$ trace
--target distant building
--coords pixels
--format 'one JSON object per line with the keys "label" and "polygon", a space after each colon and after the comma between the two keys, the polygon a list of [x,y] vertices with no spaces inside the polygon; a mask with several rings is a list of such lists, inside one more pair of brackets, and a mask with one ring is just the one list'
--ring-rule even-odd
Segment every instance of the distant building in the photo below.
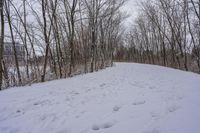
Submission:
{"label": "distant building", "polygon": [[[13,62],[15,61],[13,46],[14,45],[10,42],[5,42],[4,45],[4,51],[3,56],[6,63]],[[17,42],[15,43],[16,49],[16,51],[18,59],[19,62],[23,62],[25,58],[25,49],[23,45]]]}

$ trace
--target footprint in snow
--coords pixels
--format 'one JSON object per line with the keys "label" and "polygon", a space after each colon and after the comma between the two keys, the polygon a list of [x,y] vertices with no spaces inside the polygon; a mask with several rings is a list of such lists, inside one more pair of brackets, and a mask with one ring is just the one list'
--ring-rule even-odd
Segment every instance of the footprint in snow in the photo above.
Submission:
{"label": "footprint in snow", "polygon": [[113,111],[116,112],[118,112],[119,111],[121,107],[119,106],[115,106],[114,108],[113,106]]}
{"label": "footprint in snow", "polygon": [[21,113],[21,110],[17,110],[16,113]]}
{"label": "footprint in snow", "polygon": [[170,113],[172,113],[178,110],[180,108],[176,105],[172,105],[168,107],[167,106],[167,111]]}
{"label": "footprint in snow", "polygon": [[151,112],[150,114],[152,118],[156,120],[160,118],[161,114],[160,116],[160,113],[156,112]]}
{"label": "footprint in snow", "polygon": [[39,101],[34,103],[33,105],[36,106],[40,105],[40,106],[52,104],[51,103],[49,100],[42,100],[44,101]]}
{"label": "footprint in snow", "polygon": [[100,83],[100,87],[102,87],[106,86],[106,83],[102,83],[101,85]]}
{"label": "footprint in snow", "polygon": [[110,128],[115,124],[112,122],[106,122],[108,123],[104,123],[102,126],[102,128]]}
{"label": "footprint in snow", "polygon": [[116,124],[113,122],[106,122],[102,124],[95,124],[92,126],[92,130],[98,131],[97,130],[110,128],[114,126]]}
{"label": "footprint in snow", "polygon": [[162,133],[157,129],[151,129],[153,130],[142,132],[145,133]]}
{"label": "footprint in snow", "polygon": [[20,130],[16,128],[15,129],[11,129],[10,132],[11,133],[20,133]]}
{"label": "footprint in snow", "polygon": [[100,126],[98,125],[93,125],[92,128],[92,130],[100,130]]}
{"label": "footprint in snow", "polygon": [[63,129],[55,133],[66,133],[70,132],[70,130],[66,128],[67,129]]}
{"label": "footprint in snow", "polygon": [[131,104],[133,105],[141,105],[146,103],[147,102],[143,100],[141,101],[136,101]]}
{"label": "footprint in snow", "polygon": [[185,97],[183,96],[178,96],[177,95],[176,100],[181,100]]}
{"label": "footprint in snow", "polygon": [[25,113],[24,109],[20,110],[18,110],[20,109],[16,110],[17,117],[18,116],[25,114]]}
{"label": "footprint in snow", "polygon": [[79,92],[73,91],[69,93],[73,95],[73,96],[81,94]]}
{"label": "footprint in snow", "polygon": [[93,89],[88,89],[85,91],[86,93],[91,91]]}
{"label": "footprint in snow", "polygon": [[156,87],[154,86],[149,86],[149,89],[154,90],[152,89],[156,89]]}

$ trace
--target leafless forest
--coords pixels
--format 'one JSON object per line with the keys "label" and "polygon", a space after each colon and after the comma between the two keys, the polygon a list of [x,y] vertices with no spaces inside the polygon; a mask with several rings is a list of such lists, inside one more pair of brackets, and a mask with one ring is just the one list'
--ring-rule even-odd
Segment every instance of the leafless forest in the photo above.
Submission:
{"label": "leafless forest", "polygon": [[[0,83],[2,87],[19,86],[33,83],[34,82],[42,82],[49,80],[70,77],[78,74],[96,71],[112,65],[114,47],[121,35],[121,31],[120,29],[123,16],[119,9],[124,4],[124,0],[47,0],[1,0],[1,54]],[[14,54],[13,62],[6,61],[3,57],[3,53],[4,43],[6,39],[12,42],[12,49],[10,54]],[[16,42],[22,43],[24,47],[24,60],[19,62],[16,46]]]}
{"label": "leafless forest", "polygon": [[188,71],[200,72],[200,0],[152,0],[150,1],[145,1],[140,4],[141,9],[140,12],[132,26],[132,28],[124,37],[124,44],[117,48],[117,52],[116,59],[119,61],[132,61],[141,63],[156,64]]}
{"label": "leafless forest", "polygon": [[[119,9],[126,3],[126,0],[0,0],[0,15],[1,13],[0,28],[0,90],[12,86],[16,86],[29,85],[36,82],[44,82],[50,80],[71,77],[79,74],[97,71],[113,65],[113,61],[120,61],[135,62],[160,65],[200,73],[200,0],[146,0],[140,2],[140,13],[128,28],[123,25],[123,21],[127,18],[127,14]],[[12,45],[10,49],[11,61],[5,58],[4,54],[6,42],[11,42]],[[23,58],[18,56],[18,43],[22,44],[24,53],[22,51]]]}

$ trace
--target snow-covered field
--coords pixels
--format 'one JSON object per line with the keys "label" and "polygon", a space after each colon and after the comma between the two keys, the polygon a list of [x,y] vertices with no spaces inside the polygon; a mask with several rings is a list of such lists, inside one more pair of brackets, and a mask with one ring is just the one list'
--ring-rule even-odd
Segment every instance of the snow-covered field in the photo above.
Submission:
{"label": "snow-covered field", "polygon": [[78,76],[70,79],[66,79],[37,84],[28,87],[14,88],[0,92],[0,133],[200,133],[200,75],[195,74],[158,66],[123,63],[116,63],[116,66],[99,72]]}

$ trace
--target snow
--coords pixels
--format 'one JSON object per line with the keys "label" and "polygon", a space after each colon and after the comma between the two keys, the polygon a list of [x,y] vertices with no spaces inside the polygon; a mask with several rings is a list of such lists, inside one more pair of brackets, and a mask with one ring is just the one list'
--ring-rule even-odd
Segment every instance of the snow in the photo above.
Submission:
{"label": "snow", "polygon": [[13,88],[0,92],[0,133],[134,133],[200,133],[200,89],[199,85],[200,81],[200,77],[198,74],[157,66],[132,63],[117,63],[114,67],[97,72],[84,75],[77,76],[73,78],[41,83],[25,87]]}

